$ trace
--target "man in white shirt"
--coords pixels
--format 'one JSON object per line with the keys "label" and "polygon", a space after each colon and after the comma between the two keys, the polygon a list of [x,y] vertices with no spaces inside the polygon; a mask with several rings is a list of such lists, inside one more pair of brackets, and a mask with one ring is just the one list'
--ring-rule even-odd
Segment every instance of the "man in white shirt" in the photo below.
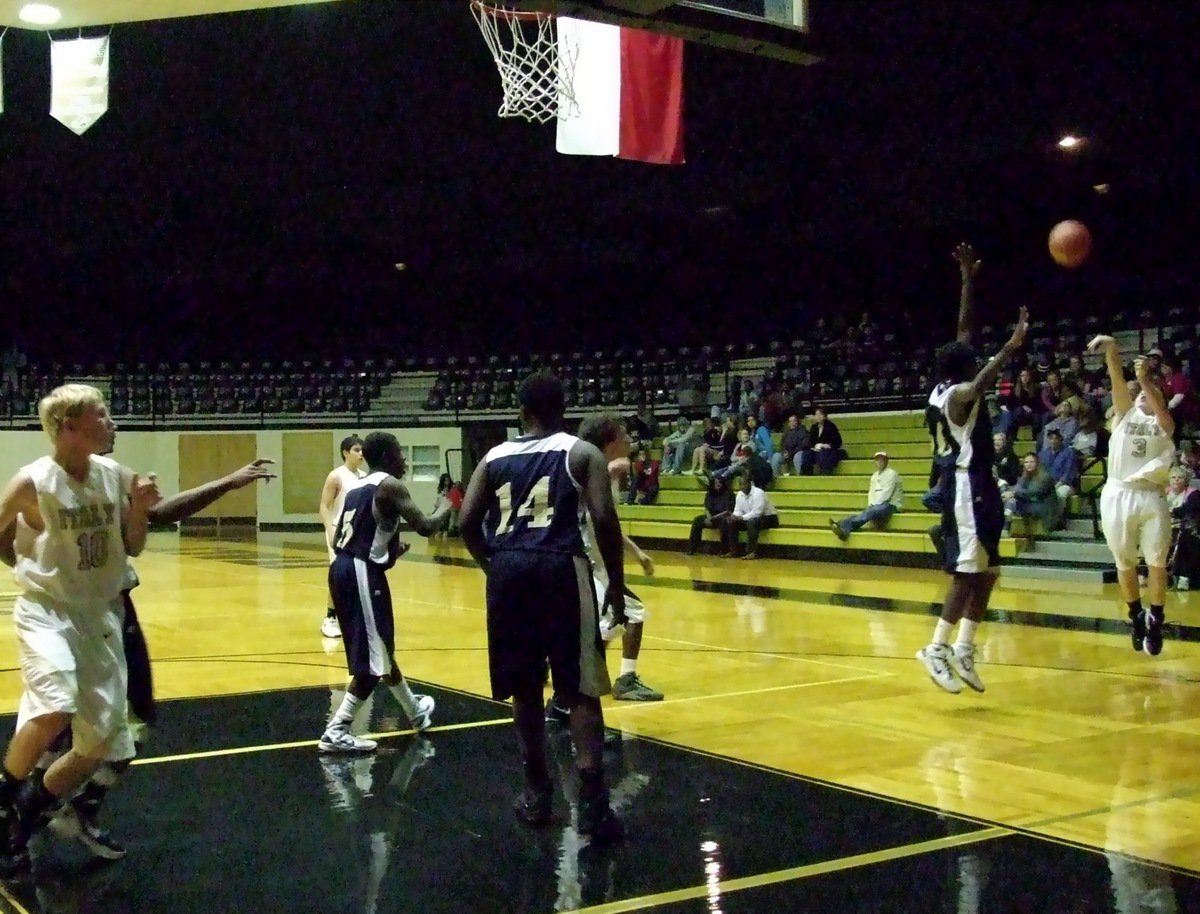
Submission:
{"label": "man in white shirt", "polygon": [[724,557],[732,557],[736,549],[738,530],[744,528],[747,532],[747,549],[743,558],[749,560],[757,559],[756,549],[759,535],[762,530],[774,528],[779,525],[776,509],[761,488],[755,486],[749,473],[743,473],[739,492],[736,497],[734,511],[721,525],[721,535]]}
{"label": "man in white shirt", "polygon": [[903,501],[903,483],[897,472],[889,466],[889,456],[885,451],[879,451],[874,454],[876,470],[871,476],[867,508],[857,515],[838,521],[831,518],[829,522],[833,531],[843,541],[848,540],[851,533],[872,521],[881,529],[894,513],[902,509]]}

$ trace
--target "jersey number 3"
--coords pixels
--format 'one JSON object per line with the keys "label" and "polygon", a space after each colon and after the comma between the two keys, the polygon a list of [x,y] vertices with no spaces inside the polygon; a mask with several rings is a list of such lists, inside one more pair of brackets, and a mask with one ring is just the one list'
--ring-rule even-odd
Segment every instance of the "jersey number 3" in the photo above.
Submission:
{"label": "jersey number 3", "polygon": [[543,528],[549,526],[554,513],[549,496],[550,476],[541,476],[533,485],[524,501],[516,506],[514,511],[512,504],[512,483],[506,483],[499,487],[496,492],[499,504],[499,511],[501,520],[507,517],[507,521],[498,531],[498,535],[508,534],[520,518],[529,517],[528,528]]}

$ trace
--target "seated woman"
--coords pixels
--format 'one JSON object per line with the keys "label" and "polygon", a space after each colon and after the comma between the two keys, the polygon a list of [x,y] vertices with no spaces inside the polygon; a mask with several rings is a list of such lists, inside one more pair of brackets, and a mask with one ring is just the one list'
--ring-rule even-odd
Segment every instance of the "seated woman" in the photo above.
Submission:
{"label": "seated woman", "polygon": [[802,475],[812,475],[815,466],[823,473],[831,473],[846,456],[840,433],[835,423],[829,420],[824,409],[819,407],[814,410],[814,421],[809,431],[810,450],[800,452],[800,471]]}
{"label": "seated woman", "polygon": [[1023,459],[1023,472],[1016,484],[1004,493],[1005,529],[1009,527],[1013,517],[1033,518],[1039,521],[1046,532],[1057,528],[1060,515],[1060,503],[1055,490],[1055,480],[1041,465],[1037,454],[1029,453]]}
{"label": "seated woman", "polygon": [[1200,490],[1190,488],[1190,474],[1186,468],[1177,465],[1170,470],[1166,497],[1172,520],[1172,558],[1169,571],[1173,575],[1177,590],[1188,590],[1192,581],[1200,576]]}
{"label": "seated woman", "polygon": [[751,431],[747,428],[742,428],[738,434],[738,442],[733,451],[729,462],[724,466],[713,471],[713,476],[727,479],[745,468],[751,456],[757,452],[756,444],[751,437]]}
{"label": "seated woman", "polygon": [[738,431],[735,419],[732,415],[727,415],[722,426],[716,435],[716,444],[709,444],[711,434],[706,430],[705,437],[705,446],[697,449],[694,455],[693,470],[700,474],[705,474],[710,466],[715,469],[727,465],[738,442]]}

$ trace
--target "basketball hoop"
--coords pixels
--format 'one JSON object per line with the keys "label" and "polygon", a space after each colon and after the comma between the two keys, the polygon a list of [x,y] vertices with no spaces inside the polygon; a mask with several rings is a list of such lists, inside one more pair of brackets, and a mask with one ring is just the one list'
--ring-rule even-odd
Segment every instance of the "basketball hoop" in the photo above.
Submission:
{"label": "basketball hoop", "polygon": [[555,118],[562,119],[579,114],[573,90],[573,79],[578,47],[560,56],[557,40],[554,15],[546,12],[518,10],[510,6],[497,6],[477,0],[471,0],[471,10],[498,69],[504,95],[498,113],[499,117],[521,117],[531,122],[544,123]]}

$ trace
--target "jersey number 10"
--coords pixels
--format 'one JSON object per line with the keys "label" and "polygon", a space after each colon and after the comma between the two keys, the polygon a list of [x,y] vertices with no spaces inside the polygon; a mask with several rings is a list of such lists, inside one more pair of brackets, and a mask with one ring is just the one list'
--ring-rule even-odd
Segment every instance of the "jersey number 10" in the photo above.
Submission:
{"label": "jersey number 10", "polygon": [[555,510],[550,503],[549,490],[550,476],[542,476],[536,480],[525,499],[513,509],[512,502],[512,484],[506,482],[496,490],[499,506],[499,513],[501,521],[508,519],[497,531],[497,536],[509,533],[520,518],[529,517],[528,528],[543,528],[549,526]]}

